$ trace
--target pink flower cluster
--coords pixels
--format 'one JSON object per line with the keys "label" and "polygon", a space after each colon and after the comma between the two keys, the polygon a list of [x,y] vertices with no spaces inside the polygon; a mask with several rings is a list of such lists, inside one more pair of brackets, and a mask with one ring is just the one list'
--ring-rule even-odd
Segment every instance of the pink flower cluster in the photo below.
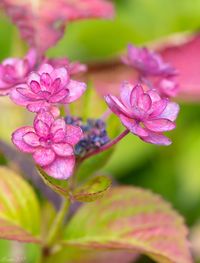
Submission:
{"label": "pink flower cluster", "polygon": [[122,123],[129,131],[138,136],[144,141],[149,143],[161,145],[170,145],[171,141],[163,135],[163,132],[169,131],[175,128],[175,124],[174,122],[178,114],[179,110],[178,104],[171,102],[166,98],[161,98],[156,90],[149,90],[145,91],[143,87],[139,84],[134,86],[126,82],[122,86],[120,96],[120,98],[111,95],[107,95],[105,98],[107,103],[109,107],[120,119]]}
{"label": "pink flower cluster", "polygon": [[28,126],[22,127],[15,131],[12,136],[12,141],[22,152],[29,153],[33,154],[33,157],[36,163],[44,169],[48,175],[58,179],[67,179],[72,175],[75,163],[74,147],[82,137],[82,130],[78,127],[72,126],[65,123],[64,119],[59,118],[55,119],[51,113],[45,111],[40,113],[35,117],[33,126]]}
{"label": "pink flower cluster", "polygon": [[82,137],[82,133],[81,129],[70,125],[66,125],[64,119],[59,117],[60,113],[59,106],[71,103],[80,98],[86,89],[86,84],[75,80],[71,79],[72,75],[85,71],[86,67],[78,62],[74,63],[70,63],[68,59],[48,59],[44,58],[40,59],[40,63],[38,63],[37,52],[32,48],[24,59],[14,58],[5,59],[0,66],[0,96],[9,95],[10,99],[18,105],[26,107],[28,111],[36,113],[33,126],[27,126],[20,128],[12,134],[12,142],[23,152],[31,153],[36,163],[40,166],[51,176],[58,179],[67,179],[73,172],[75,162],[74,147]]}
{"label": "pink flower cluster", "polygon": [[177,72],[169,63],[165,63],[162,58],[158,53],[151,51],[144,47],[140,48],[136,47],[133,45],[128,45],[128,51],[127,55],[122,58],[122,60],[125,64],[134,68],[139,72],[139,80],[143,82],[148,86],[152,88],[152,86],[157,89],[162,97],[174,97],[178,94],[179,87],[175,79]]}

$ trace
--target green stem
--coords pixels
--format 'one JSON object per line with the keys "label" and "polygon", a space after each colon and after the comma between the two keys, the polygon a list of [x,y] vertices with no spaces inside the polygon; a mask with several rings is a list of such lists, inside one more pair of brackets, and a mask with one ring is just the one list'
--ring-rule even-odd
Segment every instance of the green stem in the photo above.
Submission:
{"label": "green stem", "polygon": [[70,205],[70,200],[68,197],[67,199],[65,198],[62,203],[61,206],[61,207],[55,219],[49,232],[46,240],[45,247],[49,247],[50,248],[54,243],[55,242],[60,230],[61,230],[65,216],[67,213],[69,209]]}

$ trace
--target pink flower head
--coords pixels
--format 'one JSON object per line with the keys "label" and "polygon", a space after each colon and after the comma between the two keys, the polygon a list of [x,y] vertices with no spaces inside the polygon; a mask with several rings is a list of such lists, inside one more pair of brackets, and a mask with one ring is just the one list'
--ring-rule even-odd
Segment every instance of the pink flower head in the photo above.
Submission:
{"label": "pink flower head", "polygon": [[169,78],[161,78],[157,84],[156,87],[158,90],[161,96],[166,97],[176,97],[177,93],[178,95],[179,90],[179,86],[177,82],[173,79]]}
{"label": "pink flower head", "polygon": [[5,95],[9,94],[10,91],[15,85],[23,83],[26,81],[28,75],[33,69],[35,65],[36,61],[36,54],[35,50],[31,49],[25,57],[24,59],[14,58],[9,58],[4,60],[0,66],[0,95]]}
{"label": "pink flower head", "polygon": [[59,104],[67,104],[72,102],[78,99],[82,95],[86,88],[86,84],[82,82],[71,80],[68,72],[65,67],[55,68],[48,64],[43,64],[37,73],[35,72],[31,73],[28,77],[27,84],[19,85],[15,87],[10,94],[10,98],[18,105],[26,106],[29,111],[34,112],[38,112],[42,109],[48,110],[50,108],[54,105]]}
{"label": "pink flower head", "polygon": [[162,59],[160,55],[152,51],[150,51],[146,48],[138,48],[133,45],[129,45],[128,48],[128,52],[127,56],[122,58],[124,63],[128,65],[133,67],[139,71],[141,75],[146,75],[161,76],[159,75],[169,76],[176,75],[177,73],[175,69],[169,64],[165,63]]}
{"label": "pink flower head", "polygon": [[134,134],[140,137],[143,141],[154,144],[163,145],[170,145],[171,141],[161,133],[171,130],[175,128],[175,120],[179,111],[179,107],[177,103],[171,102],[165,98],[161,98],[157,91],[153,90],[144,91],[143,87],[139,84],[135,86],[128,83],[123,83],[122,87],[119,100],[116,96],[108,95],[105,98],[108,105],[111,110],[117,115],[118,115],[123,125],[128,129]]}
{"label": "pink flower head", "polygon": [[36,163],[43,168],[48,175],[58,179],[67,179],[72,175],[75,163],[74,149],[74,145],[77,144],[82,137],[82,130],[78,127],[67,125],[63,119],[55,119],[51,113],[47,112],[40,112],[36,117],[34,121],[34,127],[28,126],[22,127],[15,131],[12,135],[12,140],[16,147],[18,147],[22,152],[27,153],[31,153]]}

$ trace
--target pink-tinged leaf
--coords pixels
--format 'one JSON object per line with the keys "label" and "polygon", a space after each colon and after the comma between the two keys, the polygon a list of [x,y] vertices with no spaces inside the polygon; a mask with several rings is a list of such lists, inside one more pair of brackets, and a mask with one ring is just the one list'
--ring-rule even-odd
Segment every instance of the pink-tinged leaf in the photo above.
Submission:
{"label": "pink-tinged leaf", "polygon": [[83,247],[87,248],[110,249],[126,250],[134,253],[145,254],[160,263],[191,263],[192,259],[190,253],[187,238],[188,231],[184,224],[182,217],[175,212],[168,203],[164,201],[158,196],[146,190],[132,187],[117,187],[109,191],[103,198],[93,203],[83,205],[69,223],[65,231],[65,239],[62,244],[68,245],[72,245],[79,248]]}
{"label": "pink-tinged leaf", "polygon": [[63,36],[65,28],[68,22],[81,19],[92,18],[111,18],[114,14],[114,10],[113,6],[109,1],[105,0],[59,0],[55,1],[49,0],[44,1],[40,0],[39,1],[31,0],[27,1],[19,0],[2,0],[2,4],[7,13],[11,18],[13,22],[17,25],[20,31],[23,38],[28,42],[30,46],[35,47],[39,51],[43,52],[53,45]]}
{"label": "pink-tinged leaf", "polygon": [[179,74],[176,81],[180,83],[180,92],[179,96],[186,101],[190,100],[195,101],[200,101],[200,76],[199,72],[200,68],[200,52],[199,54],[200,46],[200,34],[188,39],[188,41],[183,44],[177,45],[173,45],[169,46],[163,50],[160,51],[164,59],[170,63],[177,68]]}
{"label": "pink-tinged leaf", "polygon": [[40,213],[39,204],[35,194],[30,186],[19,176],[14,172],[6,167],[0,166],[0,238],[5,239],[15,240],[25,242],[32,242],[36,243],[41,241],[39,239],[40,229]]}

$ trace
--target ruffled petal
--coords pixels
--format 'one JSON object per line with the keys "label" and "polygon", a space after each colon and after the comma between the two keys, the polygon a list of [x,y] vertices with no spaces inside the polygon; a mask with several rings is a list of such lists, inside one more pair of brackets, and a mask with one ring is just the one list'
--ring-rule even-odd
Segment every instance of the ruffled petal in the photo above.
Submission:
{"label": "ruffled petal", "polygon": [[50,129],[48,125],[42,121],[40,120],[36,121],[34,124],[34,128],[36,132],[36,133],[39,137],[43,137],[45,138],[49,135]]}
{"label": "ruffled petal", "polygon": [[52,164],[48,166],[44,167],[43,168],[48,175],[57,179],[63,180],[67,179],[71,176],[72,176],[74,168],[75,162],[75,157],[73,156],[69,156],[71,157],[56,157],[56,158]]}
{"label": "ruffled petal", "polygon": [[70,103],[80,98],[85,91],[87,86],[86,85],[85,83],[76,81],[74,80],[70,80],[69,84],[65,87],[69,90],[69,93],[67,97],[61,102],[64,103]]}
{"label": "ruffled petal", "polygon": [[108,106],[111,110],[111,111],[117,115],[121,114],[121,113],[125,114],[125,115],[130,117],[132,114],[130,110],[131,109],[126,108],[117,97],[111,95],[107,95],[106,97],[105,95],[105,100]]}
{"label": "ruffled petal", "polygon": [[53,141],[56,143],[65,141],[66,137],[66,130],[60,129],[61,130],[57,130],[54,135],[53,137]]}
{"label": "ruffled petal", "polygon": [[146,112],[149,111],[150,107],[151,109],[152,102],[150,96],[147,94],[143,94],[139,97],[138,102],[138,107],[144,111]]}
{"label": "ruffled petal", "polygon": [[34,152],[33,157],[36,163],[41,166],[43,167],[44,166],[50,165],[55,159],[55,154],[53,150],[49,148],[48,149],[46,148],[41,148],[39,149],[38,149]]}
{"label": "ruffled petal", "polygon": [[[24,96],[20,93],[19,92],[17,89],[19,86],[18,86],[14,88],[13,88],[10,93],[10,98],[13,102],[17,104],[18,105],[25,106],[31,101],[26,97]],[[20,85],[20,87],[21,88],[28,88],[28,87],[25,83],[24,85]]]}
{"label": "ruffled petal", "polygon": [[61,102],[66,98],[67,98],[69,94],[69,90],[67,89],[61,89],[60,91],[56,93],[52,96],[51,95],[50,102],[52,103],[56,103]]}
{"label": "ruffled petal", "polygon": [[35,150],[35,148],[29,145],[25,142],[23,138],[24,138],[25,134],[34,132],[34,131],[33,127],[27,126],[23,127],[22,127],[16,130],[12,135],[12,141],[15,146],[19,148],[22,152],[29,153],[33,153]]}
{"label": "ruffled petal", "polygon": [[67,143],[57,143],[55,144],[54,145],[53,143],[52,148],[57,155],[63,157],[65,157],[70,156],[74,154],[73,147]]}

